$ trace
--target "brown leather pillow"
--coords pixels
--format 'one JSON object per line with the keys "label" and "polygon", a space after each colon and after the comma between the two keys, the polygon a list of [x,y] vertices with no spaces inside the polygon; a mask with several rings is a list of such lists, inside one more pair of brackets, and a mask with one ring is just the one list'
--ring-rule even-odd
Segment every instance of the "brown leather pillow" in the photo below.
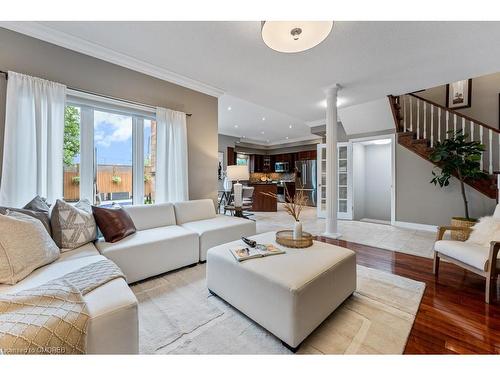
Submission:
{"label": "brown leather pillow", "polygon": [[114,243],[136,232],[136,228],[129,214],[123,208],[107,208],[92,206],[92,210],[96,222],[104,237],[106,242]]}

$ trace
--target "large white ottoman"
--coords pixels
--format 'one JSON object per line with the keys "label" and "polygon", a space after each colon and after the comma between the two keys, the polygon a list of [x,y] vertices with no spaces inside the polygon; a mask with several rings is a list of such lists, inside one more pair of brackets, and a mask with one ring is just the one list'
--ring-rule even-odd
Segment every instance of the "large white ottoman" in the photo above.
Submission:
{"label": "large white ottoman", "polygon": [[[355,253],[348,249],[315,241],[312,247],[305,249],[291,249],[277,245],[286,250],[287,254],[277,255],[237,262],[228,248],[246,246],[239,240],[209,249],[207,255],[207,286],[210,291],[224,300],[279,338],[290,349],[295,352],[303,340],[327,318],[341,303],[356,290],[356,260]],[[249,237],[260,243],[275,243],[275,231]]]}

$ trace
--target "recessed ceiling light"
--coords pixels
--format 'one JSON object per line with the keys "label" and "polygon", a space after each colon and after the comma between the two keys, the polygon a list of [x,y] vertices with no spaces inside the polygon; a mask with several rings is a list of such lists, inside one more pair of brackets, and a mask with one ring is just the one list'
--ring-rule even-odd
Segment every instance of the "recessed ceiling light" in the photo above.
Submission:
{"label": "recessed ceiling light", "polygon": [[233,110],[232,109],[230,105],[227,109],[229,111]]}
{"label": "recessed ceiling light", "polygon": [[238,125],[234,125],[234,128],[238,128]]}
{"label": "recessed ceiling light", "polygon": [[262,117],[262,121],[265,121],[267,119],[264,117]]}
{"label": "recessed ceiling light", "polygon": [[289,138],[287,135],[286,139],[288,140]]}
{"label": "recessed ceiling light", "polygon": [[263,131],[261,131],[261,134],[265,134],[265,132]]}
{"label": "recessed ceiling light", "polygon": [[267,142],[268,143],[271,141],[268,139]]}
{"label": "recessed ceiling light", "polygon": [[246,138],[247,137],[243,135],[242,138]]}
{"label": "recessed ceiling light", "polygon": [[292,125],[289,125],[290,130],[292,127]]}

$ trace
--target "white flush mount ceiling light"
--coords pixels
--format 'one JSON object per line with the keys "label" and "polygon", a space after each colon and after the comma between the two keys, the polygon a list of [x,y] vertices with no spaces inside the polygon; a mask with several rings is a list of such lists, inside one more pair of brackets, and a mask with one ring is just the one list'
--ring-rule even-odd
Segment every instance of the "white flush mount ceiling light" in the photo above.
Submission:
{"label": "white flush mount ceiling light", "polygon": [[262,37],[266,45],[275,51],[287,53],[294,53],[304,51],[314,47],[323,41],[331,32],[333,25],[333,21],[262,21],[261,28]]}

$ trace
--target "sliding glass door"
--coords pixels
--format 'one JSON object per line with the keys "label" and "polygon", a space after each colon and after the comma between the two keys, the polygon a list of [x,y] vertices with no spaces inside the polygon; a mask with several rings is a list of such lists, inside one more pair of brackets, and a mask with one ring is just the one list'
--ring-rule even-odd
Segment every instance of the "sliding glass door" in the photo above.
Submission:
{"label": "sliding glass door", "polygon": [[66,109],[65,124],[64,163],[64,199],[68,201],[75,201],[85,198],[96,204],[104,206],[154,203],[155,199],[156,151],[156,123],[154,119],[123,111],[108,110],[87,105],[68,105]]}

